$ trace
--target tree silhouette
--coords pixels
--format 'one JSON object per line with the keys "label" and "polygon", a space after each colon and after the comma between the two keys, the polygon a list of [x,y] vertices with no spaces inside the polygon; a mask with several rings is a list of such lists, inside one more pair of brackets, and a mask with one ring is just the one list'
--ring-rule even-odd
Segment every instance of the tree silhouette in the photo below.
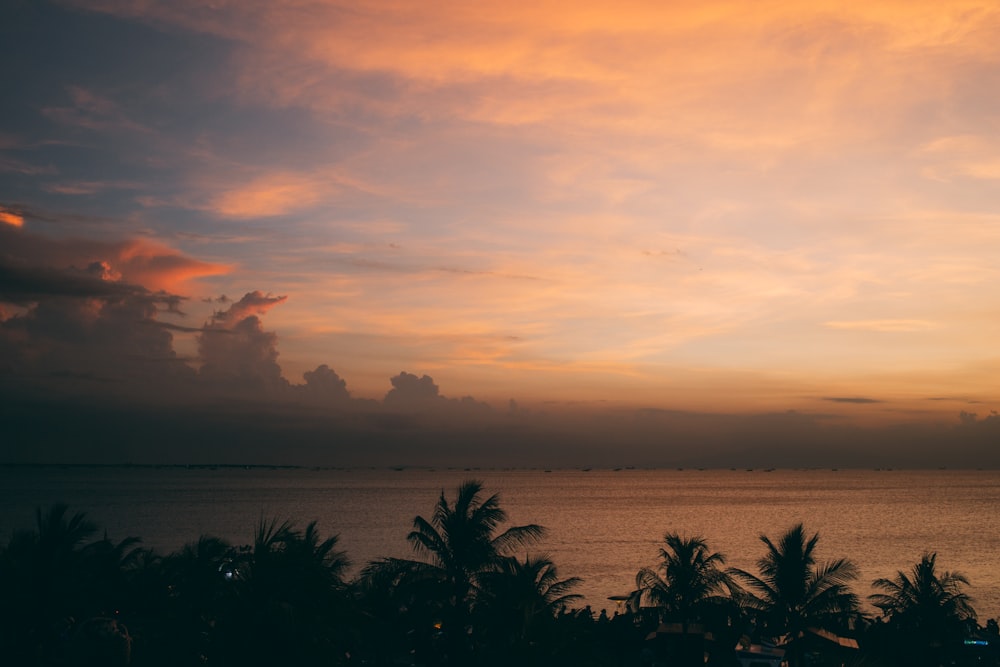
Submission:
{"label": "tree silhouette", "polygon": [[685,625],[692,622],[702,621],[730,603],[728,592],[732,582],[730,576],[722,567],[725,563],[724,555],[710,551],[705,540],[700,537],[685,538],[675,533],[667,533],[664,538],[665,546],[660,548],[660,562],[656,568],[643,568],[637,573],[636,581],[639,603],[652,605],[660,609],[661,620],[679,622]]}
{"label": "tree silhouette", "polygon": [[407,559],[385,558],[369,563],[362,571],[355,585],[355,589],[361,612],[355,621],[363,637],[362,643],[364,655],[361,659],[373,664],[394,664],[405,659],[427,663],[426,656],[434,654],[438,640],[435,624],[440,624],[448,600],[448,591],[438,569],[431,564]]}
{"label": "tree silhouette", "polygon": [[764,534],[759,537],[767,548],[767,553],[757,561],[760,577],[740,569],[730,569],[731,574],[743,581],[749,589],[743,601],[748,608],[755,613],[765,635],[786,643],[788,663],[794,667],[801,662],[801,638],[806,630],[813,628],[835,632],[844,632],[858,611],[858,599],[848,585],[857,578],[857,567],[848,559],[836,559],[817,566],[814,553],[819,537],[818,532],[807,538],[801,522],[788,530],[776,544]]}
{"label": "tree silhouette", "polygon": [[[69,515],[67,505],[61,503],[36,511],[36,526],[34,530],[16,531],[0,555],[0,588],[4,594],[0,624],[0,643],[3,647],[3,658],[13,664],[33,664],[65,661],[80,647],[93,648],[98,632],[84,640],[76,641],[83,629],[115,626],[116,640],[130,641],[124,627],[111,620],[129,600],[127,569],[139,558],[138,538],[128,538],[116,544],[106,536],[97,542],[88,542],[97,531],[97,527],[82,512]],[[89,622],[104,617],[108,623]]]}
{"label": "tree silhouette", "polygon": [[472,606],[480,589],[481,575],[498,570],[503,560],[519,548],[535,542],[545,535],[545,528],[535,524],[511,527],[497,534],[508,515],[500,506],[498,494],[483,498],[483,483],[470,479],[459,486],[454,503],[450,504],[442,490],[430,521],[418,515],[413,521],[413,529],[407,537],[416,553],[429,557],[433,573],[442,582],[445,598],[441,614],[441,627],[451,660],[467,654],[470,649],[468,640],[473,632],[471,620]]}
{"label": "tree silhouette", "polygon": [[345,553],[337,549],[338,537],[321,538],[315,520],[300,532],[291,521],[262,520],[258,524],[253,545],[229,566],[239,603],[233,610],[228,623],[219,626],[228,656],[253,664],[336,664],[345,657],[351,641],[349,636],[350,597],[344,577],[349,564]]}
{"label": "tree silhouette", "polygon": [[182,549],[161,559],[158,576],[166,594],[156,622],[150,623],[145,633],[157,647],[155,653],[163,665],[182,664],[213,663],[215,657],[225,651],[224,637],[234,609],[238,606],[236,587],[241,577],[242,552],[223,539],[203,534],[194,542],[185,544]]}
{"label": "tree silhouette", "polygon": [[936,553],[925,553],[909,572],[898,571],[893,579],[883,578],[874,580],[872,586],[883,591],[869,596],[871,604],[880,609],[890,631],[894,637],[892,653],[905,656],[908,662],[916,664],[936,664],[951,645],[955,645],[967,635],[971,627],[975,627],[976,614],[971,604],[971,599],[963,590],[970,582],[959,572],[937,571]]}
{"label": "tree silhouette", "polygon": [[544,555],[528,556],[522,561],[515,557],[503,558],[494,570],[481,575],[484,613],[490,620],[489,625],[495,635],[505,635],[504,640],[509,643],[523,643],[538,636],[557,614],[583,597],[570,591],[582,581],[576,577],[560,579],[555,565],[549,557]]}
{"label": "tree silhouette", "polygon": [[496,568],[502,558],[511,555],[513,550],[533,543],[545,535],[545,528],[534,524],[512,527],[499,534],[494,533],[507,519],[506,513],[499,505],[498,494],[482,499],[482,482],[473,480],[465,482],[459,487],[454,505],[450,505],[442,490],[430,522],[420,516],[414,517],[413,528],[407,538],[417,553],[429,556],[447,583],[456,607],[469,602],[476,586],[478,575]]}

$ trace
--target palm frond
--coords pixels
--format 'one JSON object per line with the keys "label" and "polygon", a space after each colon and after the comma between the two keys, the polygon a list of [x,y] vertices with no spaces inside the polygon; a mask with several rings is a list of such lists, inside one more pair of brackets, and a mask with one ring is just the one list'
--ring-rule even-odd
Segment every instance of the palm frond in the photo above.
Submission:
{"label": "palm frond", "polygon": [[492,539],[491,544],[494,550],[501,555],[506,555],[516,549],[531,545],[544,538],[548,530],[544,527],[536,524],[529,524],[527,525],[512,527],[501,534]]}

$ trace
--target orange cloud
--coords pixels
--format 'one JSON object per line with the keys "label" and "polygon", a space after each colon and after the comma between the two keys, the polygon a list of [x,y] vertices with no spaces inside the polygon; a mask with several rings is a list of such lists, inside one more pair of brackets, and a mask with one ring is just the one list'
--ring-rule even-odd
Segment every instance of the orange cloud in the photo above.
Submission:
{"label": "orange cloud", "polygon": [[189,288],[189,282],[201,278],[229,273],[232,267],[228,265],[201,261],[186,256],[167,246],[146,240],[135,240],[119,244],[116,248],[118,255],[113,265],[127,281],[142,285],[152,290],[162,290],[173,293],[185,293]]}
{"label": "orange cloud", "polygon": [[[553,0],[492,6],[445,0],[432,8],[401,2],[282,2],[221,3],[92,1],[114,11],[222,36],[231,42],[240,103],[303,110],[332,129],[316,143],[339,146],[315,172],[306,171],[314,153],[261,167],[214,163],[190,178],[198,184],[182,205],[237,219],[310,212],[310,244],[276,253],[268,269],[285,282],[267,286],[296,296],[280,315],[312,354],[342,348],[344,360],[327,358],[353,383],[383,362],[373,381],[384,384],[389,370],[475,368],[479,381],[499,382],[492,372],[524,370],[509,386],[529,383],[582,392],[578,375],[600,366],[625,375],[654,363],[643,396],[684,400],[697,385],[705,402],[727,393],[758,402],[764,385],[775,408],[797,391],[808,396],[868,396],[837,372],[857,374],[965,362],[994,353],[997,272],[988,251],[1000,241],[995,189],[998,145],[982,122],[991,112],[988,78],[1000,56],[995,6],[989,0],[788,3],[672,2]],[[386,207],[356,206],[358,221],[329,205],[353,190],[376,194]],[[592,373],[594,391],[621,395],[629,388],[613,371]],[[758,374],[765,367],[816,380],[821,387],[780,378],[768,384]],[[77,93],[76,105],[91,114],[102,112],[100,103]],[[366,138],[340,152],[342,129]],[[332,335],[354,336],[344,348],[325,344]],[[728,369],[704,380],[702,368]]]}
{"label": "orange cloud", "polygon": [[78,269],[100,265],[106,273],[132,285],[138,285],[153,291],[161,290],[174,294],[184,294],[190,287],[189,282],[204,277],[226,274],[233,268],[229,265],[194,259],[163,243],[145,239],[130,239],[110,243],[76,238],[55,238],[34,233],[26,229],[12,229],[10,222],[0,226],[0,246],[24,265],[62,270],[74,267]]}
{"label": "orange cloud", "polygon": [[224,217],[241,218],[265,217],[280,215],[294,211],[308,208],[316,204],[330,188],[330,184],[322,182],[314,177],[288,173],[276,173],[262,176],[248,183],[225,190],[213,198],[208,205],[211,210]]}
{"label": "orange cloud", "polygon": [[24,217],[21,215],[9,210],[0,209],[0,223],[19,228],[23,227],[24,223]]}

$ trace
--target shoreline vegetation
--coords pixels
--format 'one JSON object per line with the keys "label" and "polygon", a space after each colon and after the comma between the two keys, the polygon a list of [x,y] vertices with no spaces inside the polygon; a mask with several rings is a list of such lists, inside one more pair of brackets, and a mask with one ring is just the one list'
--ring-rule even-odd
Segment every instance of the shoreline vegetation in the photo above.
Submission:
{"label": "shoreline vegetation", "polygon": [[[13,531],[0,550],[0,663],[25,666],[96,665],[176,666],[193,665],[309,665],[462,666],[563,665],[634,667],[705,665],[739,667],[1000,665],[1000,628],[994,619],[979,619],[969,595],[970,583],[961,573],[948,571],[932,551],[865,585],[849,557],[818,562],[813,553],[822,536],[797,523],[779,535],[761,535],[756,569],[735,569],[701,537],[665,531],[655,566],[638,568],[632,593],[609,599],[612,614],[576,606],[579,579],[559,570],[544,550],[545,527],[536,524],[509,526],[499,497],[471,479],[452,490],[442,490],[428,514],[416,514],[408,538],[413,558],[381,558],[365,563],[356,577],[348,578],[350,555],[338,548],[338,537],[320,535],[316,524],[262,517],[245,545],[204,534],[167,555],[143,547],[139,536],[114,539],[83,515],[60,503],[37,510],[34,529]],[[149,467],[248,468],[244,465],[144,466]],[[862,598],[878,612],[862,612]],[[297,466],[252,466],[256,468],[301,468]]]}

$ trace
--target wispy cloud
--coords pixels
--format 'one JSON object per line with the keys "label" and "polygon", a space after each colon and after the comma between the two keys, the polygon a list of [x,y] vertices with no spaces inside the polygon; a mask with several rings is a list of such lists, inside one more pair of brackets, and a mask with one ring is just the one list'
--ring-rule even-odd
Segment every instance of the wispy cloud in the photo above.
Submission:
{"label": "wispy cloud", "polygon": [[851,396],[849,397],[824,397],[823,400],[836,403],[855,404],[862,405],[883,403],[884,401],[877,399],[867,397],[855,396]]}
{"label": "wispy cloud", "polygon": [[208,202],[208,209],[224,217],[241,218],[268,217],[276,216],[312,206],[325,194],[329,194],[329,185],[312,176],[298,176],[288,173],[278,173],[260,177],[249,183],[221,191]]}
{"label": "wispy cloud", "polygon": [[[95,0],[75,3],[84,17],[127,35],[111,50],[137,44],[129,30],[152,28],[159,51],[139,54],[172,63],[159,77],[108,67],[98,76],[74,69],[21,108],[36,125],[0,135],[0,170],[18,199],[6,201],[10,214],[63,235],[58,251],[82,267],[99,258],[132,283],[202,297],[270,290],[290,298],[269,316],[283,336],[282,367],[294,378],[328,360],[359,394],[377,398],[401,368],[422,368],[450,386],[484,387],[497,397],[529,386],[534,394],[710,405],[722,398],[742,407],[801,407],[825,397],[887,396],[895,407],[927,395],[995,396],[982,370],[995,355],[998,229],[992,73],[1000,55],[997,8],[984,1],[852,4],[830,2],[741,6],[724,3],[511,2],[503,10],[460,2],[422,6],[376,2],[194,2]],[[837,414],[881,412],[839,399],[826,407]],[[246,350],[273,351],[251,326]],[[106,239],[97,245],[67,238],[88,232]],[[178,58],[201,47],[209,57]]]}
{"label": "wispy cloud", "polygon": [[900,319],[880,319],[878,320],[838,321],[826,321],[825,326],[835,329],[867,331],[890,333],[899,333],[925,331],[934,327],[934,323],[922,320]]}

